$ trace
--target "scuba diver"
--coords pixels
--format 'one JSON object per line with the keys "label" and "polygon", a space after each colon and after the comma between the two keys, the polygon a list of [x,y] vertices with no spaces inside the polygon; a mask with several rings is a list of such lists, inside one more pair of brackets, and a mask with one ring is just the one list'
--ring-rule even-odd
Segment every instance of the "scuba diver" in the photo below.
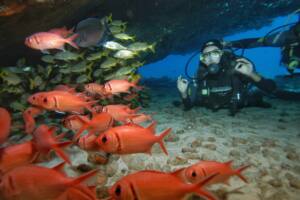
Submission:
{"label": "scuba diver", "polygon": [[[185,111],[188,110],[195,105],[207,107],[215,111],[219,110],[221,108],[229,108],[230,112],[230,115],[234,116],[240,108],[254,106],[268,108],[272,106],[263,100],[263,94],[257,90],[251,90],[251,85],[254,85],[265,92],[270,93],[276,90],[276,85],[274,81],[269,79],[264,78],[255,72],[254,66],[250,61],[243,57],[239,57],[230,51],[227,51],[219,40],[211,40],[202,45],[200,60],[196,78],[193,78],[194,84],[189,84],[189,81],[179,76],[177,82],[177,87],[181,95]],[[181,102],[174,102],[175,106],[179,105]]]}
{"label": "scuba diver", "polygon": [[[295,23],[284,25],[272,30],[262,38],[251,38],[227,42],[223,42],[226,47],[242,49],[260,47],[277,47],[281,48],[281,53],[282,57],[281,59],[281,63],[286,66],[287,69],[292,75],[296,68],[300,68],[300,14],[299,17],[299,22]],[[285,31],[276,32],[276,31],[289,26],[291,27]]]}

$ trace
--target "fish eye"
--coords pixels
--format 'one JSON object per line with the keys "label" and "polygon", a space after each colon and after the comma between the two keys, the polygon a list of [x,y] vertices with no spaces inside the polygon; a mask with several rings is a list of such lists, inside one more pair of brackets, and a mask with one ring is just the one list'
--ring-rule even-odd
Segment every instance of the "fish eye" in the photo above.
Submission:
{"label": "fish eye", "polygon": [[107,141],[107,137],[105,135],[102,139],[102,143],[106,143]]}
{"label": "fish eye", "polygon": [[197,174],[194,170],[192,173],[192,177],[196,178],[195,177],[197,176]]}
{"label": "fish eye", "polygon": [[121,194],[121,189],[120,185],[118,185],[115,191],[115,194],[118,196],[122,195]]}
{"label": "fish eye", "polygon": [[35,100],[36,99],[33,95],[32,99]]}

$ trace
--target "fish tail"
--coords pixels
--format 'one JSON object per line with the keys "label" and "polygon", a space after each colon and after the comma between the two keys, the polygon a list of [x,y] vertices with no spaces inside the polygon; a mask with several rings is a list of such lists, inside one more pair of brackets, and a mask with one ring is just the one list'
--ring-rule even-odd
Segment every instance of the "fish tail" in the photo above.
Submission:
{"label": "fish tail", "polygon": [[92,107],[92,105],[96,104],[97,102],[98,104],[98,100],[96,100],[92,101],[86,102],[85,107],[87,110],[93,113],[94,111]]}
{"label": "fish tail", "polygon": [[78,45],[72,40],[76,39],[79,35],[80,34],[75,34],[66,39],[66,43],[70,44],[72,46],[77,49],[79,49]]}
{"label": "fish tail", "polygon": [[136,113],[141,110],[142,107],[140,106],[134,109],[133,110],[134,113]]}
{"label": "fish tail", "polygon": [[58,147],[55,147],[54,150],[57,155],[62,159],[69,164],[71,164],[71,162],[69,158],[65,153],[63,150]]}
{"label": "fish tail", "polygon": [[65,162],[62,162],[50,168],[56,171],[62,172],[64,168],[65,164]]}
{"label": "fish tail", "polygon": [[167,149],[166,148],[164,144],[164,140],[163,142],[164,137],[168,135],[171,131],[173,129],[169,128],[165,130],[158,136],[158,142],[160,146],[166,155],[168,155]]}
{"label": "fish tail", "polygon": [[240,173],[242,172],[246,169],[250,167],[252,165],[246,165],[244,166],[243,166],[235,170],[235,174],[242,180],[246,183],[248,183],[248,180]]}
{"label": "fish tail", "polygon": [[133,87],[138,90],[142,90],[144,87],[143,86],[139,86],[137,85],[139,81],[139,79],[134,80],[132,83],[131,81],[132,87]]}
{"label": "fish tail", "polygon": [[74,33],[75,27],[74,25],[73,27],[68,30],[69,34],[70,34]]}
{"label": "fish tail", "polygon": [[217,199],[213,194],[208,191],[206,191],[203,187],[214,178],[219,174],[217,173],[214,174],[209,176],[202,181],[196,184],[192,184],[191,187],[192,192],[194,192],[200,196],[210,200],[217,200]]}
{"label": "fish tail", "polygon": [[25,125],[25,132],[28,134],[32,134],[32,133],[34,130],[36,123],[35,124],[35,119],[30,115],[26,113],[23,113],[23,117]]}
{"label": "fish tail", "polygon": [[73,139],[73,142],[77,141],[79,138],[81,134],[88,126],[89,125],[85,123],[79,130],[75,135]]}

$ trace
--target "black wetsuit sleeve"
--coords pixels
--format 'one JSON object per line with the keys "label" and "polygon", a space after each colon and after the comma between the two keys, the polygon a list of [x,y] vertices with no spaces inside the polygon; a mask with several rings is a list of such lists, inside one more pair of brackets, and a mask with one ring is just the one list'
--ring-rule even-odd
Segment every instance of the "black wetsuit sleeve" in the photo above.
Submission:
{"label": "black wetsuit sleeve", "polygon": [[247,38],[249,39],[245,39],[233,41],[229,42],[229,46],[235,48],[242,48],[240,49],[253,48],[260,47],[264,46],[264,43],[263,43],[261,38]]}
{"label": "black wetsuit sleeve", "polygon": [[261,47],[283,47],[287,42],[290,43],[297,41],[297,36],[290,30],[282,32],[272,34],[265,36],[267,37],[255,38],[251,38],[239,40],[228,42],[228,47],[239,48],[243,49]]}
{"label": "black wetsuit sleeve", "polygon": [[276,84],[273,80],[269,79],[261,78],[262,79],[258,82],[254,82],[255,86],[256,86],[260,89],[268,93],[272,93],[275,92],[275,91],[277,87],[276,88]]}

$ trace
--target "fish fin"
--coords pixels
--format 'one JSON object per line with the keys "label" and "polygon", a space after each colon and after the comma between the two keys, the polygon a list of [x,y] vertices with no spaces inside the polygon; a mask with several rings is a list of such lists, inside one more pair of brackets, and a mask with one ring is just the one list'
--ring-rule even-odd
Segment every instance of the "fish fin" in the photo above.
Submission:
{"label": "fish fin", "polygon": [[214,174],[209,176],[200,182],[196,184],[192,184],[191,187],[193,188],[191,188],[193,192],[194,192],[200,196],[205,197],[210,200],[217,200],[218,198],[214,195],[208,191],[207,192],[204,188],[204,186],[216,176],[219,174],[217,173]]}
{"label": "fish fin", "polygon": [[229,181],[229,179],[228,179],[223,182],[223,183],[228,186],[230,186]]}
{"label": "fish fin", "polygon": [[90,101],[85,103],[85,108],[92,113],[93,113],[93,110],[92,105],[96,104],[97,102],[98,104],[98,100],[93,100],[95,101]]}
{"label": "fish fin", "polygon": [[59,140],[64,138],[67,133],[68,132],[63,132],[65,133],[62,133],[56,136],[56,140]]}
{"label": "fish fin", "polygon": [[71,162],[69,158],[62,149],[55,147],[57,148],[54,148],[55,153],[62,159],[69,164],[71,164]]}
{"label": "fish fin", "polygon": [[74,42],[72,41],[75,39],[79,36],[79,34],[75,34],[71,36],[65,40],[66,42],[67,43],[71,45],[73,47],[77,49],[79,49],[79,46]]}
{"label": "fish fin", "polygon": [[81,134],[84,130],[88,128],[89,124],[85,123],[74,136],[73,141],[74,142],[78,140]]}
{"label": "fish fin", "polygon": [[72,141],[64,141],[66,142],[62,142],[55,144],[58,146],[56,147],[63,148],[64,148],[72,144]]}
{"label": "fish fin", "polygon": [[57,127],[51,126],[53,127],[49,127],[48,131],[50,132],[52,136],[53,136],[58,129]]}
{"label": "fish fin", "polygon": [[182,174],[182,172],[187,168],[180,168],[172,172],[171,173],[171,174],[179,178],[181,178]]}
{"label": "fish fin", "polygon": [[65,164],[65,162],[60,162],[62,163],[59,163],[51,168],[52,169],[56,171],[63,172]]}
{"label": "fish fin", "polygon": [[233,162],[233,160],[230,160],[224,163],[222,163],[228,166],[231,166]]}
{"label": "fish fin", "polygon": [[25,133],[30,134],[32,134],[36,126],[35,120],[31,115],[23,114],[23,117],[25,125]]}
{"label": "fish fin", "polygon": [[68,30],[68,32],[71,33],[69,34],[74,33],[75,27],[74,25],[73,27]]}
{"label": "fish fin", "polygon": [[246,165],[244,166],[243,166],[235,170],[235,175],[236,175],[242,180],[246,183],[248,183],[248,180],[240,173],[243,171],[251,166],[252,165]]}
{"label": "fish fin", "polygon": [[158,136],[157,135],[158,139],[158,142],[160,146],[166,155],[168,155],[167,149],[166,148],[164,144],[164,140],[163,142],[164,137],[170,133],[172,129],[170,128],[169,128],[165,130]]}
{"label": "fish fin", "polygon": [[72,181],[71,180],[70,186],[74,186],[79,184],[87,179],[88,179],[96,174],[99,170],[97,169],[93,170],[92,170],[76,178]]}
{"label": "fish fin", "polygon": [[156,129],[157,123],[156,121],[153,121],[146,129],[150,130],[152,134],[153,133],[154,134]]}
{"label": "fish fin", "polygon": [[135,113],[141,110],[142,107],[140,106],[138,107],[134,109],[133,108],[134,113]]}

